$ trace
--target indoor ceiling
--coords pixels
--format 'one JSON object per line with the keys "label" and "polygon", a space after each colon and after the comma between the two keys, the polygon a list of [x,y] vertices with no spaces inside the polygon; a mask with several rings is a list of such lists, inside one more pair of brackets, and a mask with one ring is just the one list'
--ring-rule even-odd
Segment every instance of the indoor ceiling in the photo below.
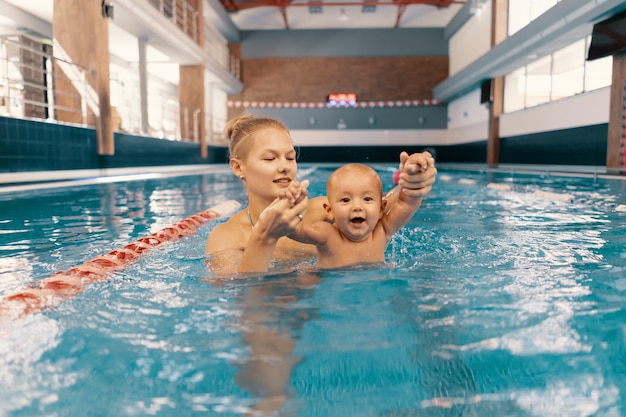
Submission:
{"label": "indoor ceiling", "polygon": [[[327,29],[422,28],[444,28],[466,1],[452,0],[316,0],[204,0],[204,7],[209,8],[224,8],[227,12],[220,9],[218,13],[208,13],[218,20],[220,15],[228,15],[237,29],[242,30]],[[114,24],[109,27],[110,50],[113,55],[129,63],[138,62],[138,54],[136,41],[130,33]],[[53,0],[0,0],[0,11],[3,4],[14,6],[50,25],[53,19]],[[148,49],[148,59],[153,67],[160,66],[165,67],[159,76],[175,84],[178,78],[176,66],[168,64],[170,60],[153,47]],[[18,29],[29,22],[13,22]],[[115,7],[115,0],[108,0],[111,4]],[[133,0],[138,2],[147,0]]]}
{"label": "indoor ceiling", "polygon": [[[445,27],[466,1],[464,0],[316,0],[312,1],[298,0],[221,0],[204,4],[223,5],[235,26],[241,30],[319,29],[396,28]],[[45,21],[52,22],[53,0],[2,0],[7,3],[12,4]]]}
{"label": "indoor ceiling", "polygon": [[364,0],[255,0],[220,0],[235,25],[241,30],[296,29],[336,29],[444,27],[465,2],[465,0],[390,0],[386,1]]}
{"label": "indoor ceiling", "polygon": [[310,1],[298,0],[220,0],[236,27],[241,30],[317,29],[395,28],[440,27],[444,27],[463,5],[466,0],[388,0],[384,1],[368,0],[314,0]]}

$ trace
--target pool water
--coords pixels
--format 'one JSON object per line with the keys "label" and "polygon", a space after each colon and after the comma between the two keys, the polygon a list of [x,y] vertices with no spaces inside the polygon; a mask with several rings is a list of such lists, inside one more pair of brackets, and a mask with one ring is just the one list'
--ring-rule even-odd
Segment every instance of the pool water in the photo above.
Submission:
{"label": "pool water", "polygon": [[[441,170],[433,190],[409,224],[394,237],[387,250],[387,266],[316,272],[303,267],[300,271],[214,283],[205,266],[204,243],[215,221],[201,228],[197,234],[158,248],[103,281],[89,284],[84,291],[49,310],[10,320],[0,318],[0,416],[428,416],[626,416],[626,180]],[[0,296],[5,297],[37,281],[119,247],[228,199],[242,199],[243,188],[227,169],[206,174],[0,194]],[[332,166],[304,166],[299,169],[312,181],[311,195],[321,195]],[[388,190],[394,167],[377,166]]]}

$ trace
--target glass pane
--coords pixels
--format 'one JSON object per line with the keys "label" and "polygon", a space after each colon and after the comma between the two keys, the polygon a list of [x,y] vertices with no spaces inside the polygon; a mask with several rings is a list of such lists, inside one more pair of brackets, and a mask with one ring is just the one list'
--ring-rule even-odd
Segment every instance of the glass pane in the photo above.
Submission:
{"label": "glass pane", "polygon": [[583,89],[584,67],[581,66],[568,71],[553,75],[551,100],[556,100],[582,93]]}
{"label": "glass pane", "polygon": [[536,61],[527,66],[526,93],[526,107],[529,107],[550,101],[551,81],[551,56],[547,56]]}
{"label": "glass pane", "polygon": [[585,38],[557,51],[553,55],[553,74],[557,74],[571,70],[575,68],[583,68],[585,61]]}
{"label": "glass pane", "polygon": [[138,78],[135,71],[130,68],[126,68],[112,63],[110,66],[110,71],[111,105],[115,107],[116,119],[116,129],[134,133],[140,133],[141,127],[139,101],[139,85]]}
{"label": "glass pane", "polygon": [[526,81],[526,68],[524,67],[511,73],[505,77],[504,88],[504,104],[503,109],[504,113],[512,112],[523,109],[525,105]]}
{"label": "glass pane", "polygon": [[530,22],[530,7],[527,0],[509,0],[509,13],[508,31],[509,37],[515,33],[525,26]]}
{"label": "glass pane", "polygon": [[585,86],[584,84],[585,91],[590,91],[612,85],[612,68],[613,64],[611,56],[603,58],[586,62],[585,73]]}
{"label": "glass pane", "polygon": [[556,0],[530,0],[530,19],[533,20],[554,6],[558,1]]}

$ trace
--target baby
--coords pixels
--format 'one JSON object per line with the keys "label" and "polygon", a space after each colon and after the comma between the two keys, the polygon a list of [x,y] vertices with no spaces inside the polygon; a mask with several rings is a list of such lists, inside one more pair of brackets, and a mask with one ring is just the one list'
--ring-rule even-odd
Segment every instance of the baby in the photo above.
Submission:
{"label": "baby", "polygon": [[[375,170],[363,164],[346,164],[332,173],[327,182],[327,202],[324,207],[331,222],[323,221],[312,223],[301,222],[290,237],[298,241],[315,245],[317,252],[316,267],[324,269],[337,268],[360,263],[377,263],[385,261],[385,250],[392,236],[408,222],[419,207],[424,196],[414,196],[400,188],[398,192],[391,193],[398,201],[393,203],[383,196],[382,182]],[[426,170],[433,160],[422,154],[412,154],[411,163],[406,163],[407,157],[401,164],[401,172]],[[387,204],[393,205],[386,211]]]}

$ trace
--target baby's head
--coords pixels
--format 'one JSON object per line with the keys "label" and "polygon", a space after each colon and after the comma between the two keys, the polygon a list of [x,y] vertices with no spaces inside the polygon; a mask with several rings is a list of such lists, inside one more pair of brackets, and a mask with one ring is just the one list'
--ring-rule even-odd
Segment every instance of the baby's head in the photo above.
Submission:
{"label": "baby's head", "polygon": [[326,191],[328,202],[325,206],[328,215],[343,234],[351,240],[358,241],[362,240],[370,234],[382,216],[384,211],[385,202],[383,198],[382,182],[374,169],[362,164],[346,164],[334,171],[328,179]]}

